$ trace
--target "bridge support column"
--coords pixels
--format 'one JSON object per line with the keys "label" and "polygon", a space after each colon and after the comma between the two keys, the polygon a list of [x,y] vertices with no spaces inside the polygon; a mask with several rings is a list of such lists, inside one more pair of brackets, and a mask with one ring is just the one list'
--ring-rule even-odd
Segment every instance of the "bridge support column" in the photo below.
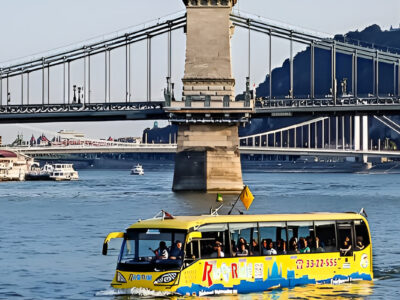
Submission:
{"label": "bridge support column", "polygon": [[[362,116],[362,150],[364,151],[368,151],[368,141],[369,137],[368,130],[369,132],[368,123],[368,116]],[[367,155],[363,155],[363,162],[366,163],[367,163],[368,157]]]}
{"label": "bridge support column", "polygon": [[[366,151],[368,151],[369,130],[368,123],[368,116],[354,116],[354,150],[357,151],[361,150]],[[363,162],[367,164],[368,157],[367,155],[363,155]]]}
{"label": "bridge support column", "polygon": [[354,116],[354,144],[354,150],[356,151],[360,150],[360,116]]}
{"label": "bridge support column", "polygon": [[[243,188],[239,149],[238,124],[247,122],[254,108],[254,101],[247,95],[245,101],[235,101],[235,80],[232,74],[230,41],[235,29],[229,17],[237,0],[208,0],[196,1],[183,0],[187,10],[185,74],[183,80],[183,101],[171,101],[170,106],[164,109],[170,113],[170,121],[178,125],[178,136],[173,187],[173,191],[179,191],[238,192]],[[254,147],[256,143],[255,137],[252,141]]]}
{"label": "bridge support column", "polygon": [[239,150],[238,125],[203,125],[191,124],[185,125],[183,124],[178,126],[178,137],[177,154],[175,160],[175,168],[173,184],[173,191],[180,191],[199,190],[213,192],[223,191],[228,192],[236,192],[242,190],[243,185]]}

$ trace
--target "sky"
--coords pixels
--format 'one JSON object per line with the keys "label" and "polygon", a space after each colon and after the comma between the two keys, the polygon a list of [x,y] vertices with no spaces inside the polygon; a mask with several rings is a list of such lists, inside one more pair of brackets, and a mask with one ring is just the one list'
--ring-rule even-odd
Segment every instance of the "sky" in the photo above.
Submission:
{"label": "sky", "polygon": [[[83,42],[93,38],[101,38],[107,35],[178,12],[183,12],[185,8],[181,0],[34,0],[0,0],[0,66],[5,65],[8,61],[27,57],[51,50]],[[361,29],[372,24],[377,24],[387,30],[392,25],[399,28],[400,20],[400,0],[338,0],[334,1],[322,0],[240,0],[234,9],[293,26],[320,32],[329,35]],[[32,133],[36,136],[42,132],[50,136],[61,129],[70,129],[85,133],[88,137],[99,138],[129,136],[140,136],[144,128],[152,127],[153,121],[124,121],[122,122],[104,122],[28,124],[0,125],[0,134],[5,142],[11,142],[19,131],[27,139]],[[236,30],[232,40],[233,72],[237,82],[236,93],[243,91],[247,69],[247,34],[242,30]],[[152,95],[154,100],[161,99],[166,75],[166,39],[162,37],[153,41],[153,71]],[[251,80],[257,85],[264,80],[268,68],[266,48],[268,44],[265,36],[254,34],[252,38]],[[145,44],[135,46],[132,51],[134,70],[132,80],[134,99],[145,99]],[[173,34],[173,79],[179,92],[184,70],[185,37],[182,31]],[[121,54],[115,53],[112,91],[113,97],[120,98],[124,92],[124,79],[117,71],[122,65]],[[289,54],[288,42],[279,40],[273,43],[273,67],[279,66]],[[104,92],[103,81],[100,76],[93,79],[93,97],[100,100]],[[55,100],[61,98],[60,91],[52,86],[52,96]],[[32,87],[32,98],[39,98],[40,90]],[[82,79],[76,70],[77,75],[73,78],[78,82]],[[16,81],[10,85],[18,90]],[[301,46],[297,45],[295,51],[302,50]],[[60,77],[56,70],[54,77]],[[31,86],[36,85],[34,77]],[[40,86],[38,78],[36,86]],[[161,125],[168,124],[164,120]]]}

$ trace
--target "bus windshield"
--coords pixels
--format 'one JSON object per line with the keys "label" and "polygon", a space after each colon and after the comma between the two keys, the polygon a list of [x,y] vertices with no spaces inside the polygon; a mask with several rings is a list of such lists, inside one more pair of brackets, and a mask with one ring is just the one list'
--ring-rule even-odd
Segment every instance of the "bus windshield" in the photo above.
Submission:
{"label": "bus windshield", "polygon": [[129,270],[145,269],[147,270],[154,269],[165,270],[173,268],[177,268],[182,265],[183,253],[183,246],[187,231],[166,229],[137,229],[133,230],[128,230],[120,254],[119,263],[125,265],[130,265]]}

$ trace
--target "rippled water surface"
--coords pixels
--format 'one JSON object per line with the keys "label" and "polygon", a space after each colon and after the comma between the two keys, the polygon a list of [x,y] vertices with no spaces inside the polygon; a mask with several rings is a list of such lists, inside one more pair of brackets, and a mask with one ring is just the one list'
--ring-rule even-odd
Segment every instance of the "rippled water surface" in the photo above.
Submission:
{"label": "rippled water surface", "polygon": [[[80,171],[81,180],[77,182],[14,182],[0,183],[0,299],[85,299],[89,298],[110,299],[138,299],[138,294],[127,296],[118,295],[108,286],[114,274],[120,241],[112,241],[108,256],[101,256],[102,242],[107,232],[123,230],[138,219],[152,217],[162,208],[177,215],[207,213],[211,205],[215,205],[215,195],[197,194],[175,194],[171,192],[173,170],[149,171],[142,177],[129,176],[129,171]],[[391,299],[400,299],[400,185],[400,174],[384,175],[338,174],[273,174],[260,172],[244,172],[244,180],[251,188],[256,198],[249,213],[268,213],[322,211],[359,211],[362,206],[366,209],[372,231],[374,251],[374,272],[376,278],[373,283],[366,282],[336,286],[326,285],[301,287],[273,291],[260,294],[220,298],[261,299]],[[145,293],[142,298],[152,298],[158,295]],[[228,201],[230,197],[224,196],[224,200]]]}

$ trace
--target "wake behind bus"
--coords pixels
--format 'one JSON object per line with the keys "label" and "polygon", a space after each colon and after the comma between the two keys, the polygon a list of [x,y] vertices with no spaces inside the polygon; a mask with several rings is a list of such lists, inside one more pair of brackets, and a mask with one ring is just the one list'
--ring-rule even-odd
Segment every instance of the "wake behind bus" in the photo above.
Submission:
{"label": "wake behind bus", "polygon": [[124,232],[112,232],[106,238],[103,245],[103,254],[106,255],[109,241],[114,238],[123,239],[116,270],[111,286],[116,289],[129,293],[132,288],[146,289],[174,294],[200,296],[218,294],[231,294],[261,292],[277,288],[291,287],[309,284],[339,284],[345,282],[373,279],[371,235],[366,217],[360,213],[314,213],[292,214],[238,215],[173,216],[163,212],[154,218],[139,221],[131,226]]}

